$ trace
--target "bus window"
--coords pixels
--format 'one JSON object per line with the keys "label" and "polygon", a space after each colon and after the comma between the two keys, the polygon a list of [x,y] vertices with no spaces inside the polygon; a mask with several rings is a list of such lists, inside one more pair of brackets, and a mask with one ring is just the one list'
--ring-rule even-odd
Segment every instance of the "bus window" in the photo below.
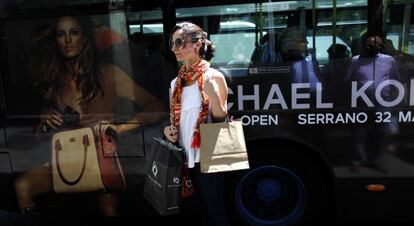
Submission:
{"label": "bus window", "polygon": [[409,84],[409,81],[413,78],[414,68],[414,21],[412,17],[414,12],[414,4],[410,1],[399,1],[395,3],[390,2],[385,8],[385,12],[387,15],[384,27],[386,27],[386,40],[384,46],[384,52],[394,57],[394,58],[397,63],[399,73],[404,83]]}
{"label": "bus window", "polygon": [[130,33],[133,34],[137,32],[140,32],[145,34],[150,34],[154,33],[157,34],[163,33],[163,28],[162,24],[143,24],[142,27],[142,32],[141,31],[141,25],[131,25],[129,26],[130,30]]}
{"label": "bus window", "polygon": [[413,55],[414,53],[414,21],[412,17],[414,10],[414,4],[410,1],[399,1],[395,2],[387,2],[389,3],[386,7],[385,13],[387,14],[387,20],[385,20],[386,23],[387,39],[390,39],[395,49],[402,52]]}
{"label": "bus window", "polygon": [[[332,36],[327,36],[317,35],[315,39],[317,44],[316,57],[317,58],[320,65],[322,67],[328,62],[329,58],[328,54],[328,50],[331,45],[333,45],[333,40]],[[341,39],[342,38],[337,37],[336,39],[336,43],[339,44],[345,45],[347,47],[348,51],[351,51],[350,46]],[[312,36],[308,36],[306,37],[307,39],[309,48],[313,48],[313,44],[312,40],[313,40]]]}
{"label": "bus window", "polygon": [[155,9],[154,10],[137,12],[131,12],[127,15],[129,30],[129,35],[131,35],[138,32],[138,33],[149,34],[162,34],[163,32],[163,25],[161,19],[162,19],[161,10]]}
{"label": "bus window", "polygon": [[[328,60],[328,55],[327,50],[333,42],[333,37],[335,37],[337,43],[346,45],[349,51],[351,51],[352,42],[359,37],[366,27],[367,20],[365,11],[361,7],[366,6],[367,1],[349,2],[343,2],[337,3],[338,11],[335,35],[332,30],[332,3],[318,2],[316,6],[317,12],[317,22],[314,32],[311,23],[310,9],[313,7],[310,2],[278,2],[258,4],[229,5],[192,8],[177,8],[177,17],[179,21],[190,20],[198,21],[210,29],[209,37],[215,44],[217,50],[212,62],[215,67],[221,68],[226,71],[232,76],[245,76],[247,72],[239,69],[246,68],[250,65],[259,63],[262,64],[274,64],[281,61],[278,51],[279,45],[277,36],[292,22],[292,18],[299,18],[305,22],[308,44],[308,48],[313,50],[321,68]],[[256,53],[270,42],[275,51],[270,51],[268,55],[257,56]],[[308,13],[302,14],[292,11],[298,9]],[[315,48],[313,45],[313,36],[315,36]],[[265,41],[269,37],[271,37],[269,41]]]}

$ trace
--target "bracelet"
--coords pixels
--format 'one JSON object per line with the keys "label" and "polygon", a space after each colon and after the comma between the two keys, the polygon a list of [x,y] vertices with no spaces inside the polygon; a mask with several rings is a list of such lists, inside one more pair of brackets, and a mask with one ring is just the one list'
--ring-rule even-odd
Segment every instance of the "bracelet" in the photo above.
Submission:
{"label": "bracelet", "polygon": [[41,131],[45,133],[48,132],[48,126],[46,124],[45,122],[41,128]]}

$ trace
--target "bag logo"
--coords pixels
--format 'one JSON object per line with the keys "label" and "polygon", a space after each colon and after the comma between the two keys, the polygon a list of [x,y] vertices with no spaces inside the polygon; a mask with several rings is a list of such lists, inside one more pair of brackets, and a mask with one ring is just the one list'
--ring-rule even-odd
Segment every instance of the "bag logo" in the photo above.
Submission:
{"label": "bag logo", "polygon": [[178,184],[180,183],[180,179],[177,177],[173,177],[173,183]]}
{"label": "bag logo", "polygon": [[155,177],[157,177],[158,172],[158,168],[157,167],[156,161],[153,161],[152,168],[152,172]]}

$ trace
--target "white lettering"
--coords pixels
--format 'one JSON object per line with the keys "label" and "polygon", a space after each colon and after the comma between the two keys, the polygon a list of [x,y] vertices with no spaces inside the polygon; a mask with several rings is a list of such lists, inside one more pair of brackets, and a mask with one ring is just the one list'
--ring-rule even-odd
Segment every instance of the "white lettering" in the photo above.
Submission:
{"label": "white lettering", "polygon": [[242,125],[245,126],[250,125],[251,124],[251,120],[249,116],[243,115],[241,118]]}
{"label": "white lettering", "polygon": [[291,102],[292,100],[292,109],[308,109],[310,108],[310,104],[300,104],[296,101],[299,99],[308,99],[310,98],[310,94],[308,93],[298,93],[298,89],[303,88],[310,88],[310,84],[308,83],[293,83],[291,87],[292,97]]}
{"label": "white lettering", "polygon": [[326,124],[333,124],[334,115],[331,113],[327,113],[326,116]]}
{"label": "white lettering", "polygon": [[399,122],[411,122],[412,118],[412,116],[411,111],[406,111],[408,112],[399,112]]}
{"label": "white lettering", "polygon": [[263,122],[263,124],[268,124],[268,120],[267,122],[268,117],[265,115],[260,115],[260,122],[261,126]]}
{"label": "white lettering", "polygon": [[368,118],[368,115],[365,113],[361,113],[363,112],[357,114],[357,122],[361,124],[367,122]]}
{"label": "white lettering", "polygon": [[306,114],[299,114],[298,119],[298,121],[299,119],[298,124],[302,125],[306,124]]}
{"label": "white lettering", "polygon": [[[233,108],[234,103],[232,102],[228,102],[227,106],[229,111],[230,109],[231,111],[232,106]],[[233,95],[234,94],[232,89],[229,87],[228,88],[228,95]]]}
{"label": "white lettering", "polygon": [[[264,110],[268,110],[270,105],[273,104],[280,104],[284,110],[288,108],[285,100],[280,89],[278,84],[272,84],[272,85],[267,98],[265,104],[263,108]],[[276,93],[277,99],[273,99],[273,97]]]}
{"label": "white lettering", "polygon": [[346,114],[345,116],[345,120],[346,122],[350,122],[355,123],[355,114]]}
{"label": "white lettering", "polygon": [[360,113],[339,113],[335,114],[331,113],[319,113],[299,114],[298,117],[298,124],[302,125],[309,124],[307,125],[320,124],[350,124],[359,123],[361,124],[367,122],[368,118],[367,114],[363,112],[358,112]]}
{"label": "white lettering", "polygon": [[317,116],[316,119],[316,124],[326,124],[324,122],[325,116],[326,115],[320,114],[315,115]]}
{"label": "white lettering", "polygon": [[[237,92],[229,87],[229,96],[233,97],[228,103],[228,109],[242,111],[244,110],[268,110],[277,107],[281,109],[310,109],[311,107],[317,109],[333,109],[335,102],[324,102],[323,93],[323,88],[321,83],[316,83],[316,89],[315,96],[311,96],[310,89],[311,85],[308,83],[293,83],[287,92],[291,92],[290,100],[285,98],[284,94],[285,90],[278,84],[270,84],[269,89],[263,90],[260,84],[244,85],[237,85]],[[367,81],[361,85],[358,81],[352,81],[351,86],[351,99],[349,104],[351,108],[356,108],[359,102],[368,107],[375,107],[374,103],[380,105],[376,107],[394,107],[403,102],[407,102],[410,106],[414,106],[414,78],[407,87],[397,80],[387,80],[383,81],[373,89],[374,81]],[[388,89],[397,92],[396,95],[390,96],[384,94]],[[371,96],[372,89],[373,90],[375,96]],[[233,109],[235,105],[238,105],[237,109]],[[311,98],[316,98],[312,102]],[[288,102],[292,106],[287,106]],[[406,96],[409,100],[405,101]],[[249,91],[245,92],[247,87]],[[345,91],[343,95],[348,94]],[[249,106],[246,109],[246,104]]]}
{"label": "white lettering", "polygon": [[278,115],[275,115],[271,116],[273,115],[268,115],[270,123],[268,124],[273,125],[278,125]]}
{"label": "white lettering", "polygon": [[333,103],[322,103],[322,85],[321,83],[317,83],[316,86],[317,86],[316,99],[316,108],[333,108]]}
{"label": "white lettering", "polygon": [[357,83],[358,82],[354,81],[352,83],[352,94],[351,103],[351,107],[354,108],[357,106],[357,98],[360,97],[362,98],[369,107],[374,107],[374,105],[372,102],[364,92],[369,86],[373,84],[373,81],[368,81],[359,89],[361,90],[357,90]]}
{"label": "white lettering", "polygon": [[243,126],[259,125],[264,126],[274,125],[278,125],[278,116],[277,114],[275,115],[243,115],[241,118],[241,119]]}
{"label": "white lettering", "polygon": [[414,79],[411,79],[410,82],[410,93],[409,100],[410,98],[409,104],[410,106],[414,106]]}
{"label": "white lettering", "polygon": [[308,124],[315,124],[315,114],[308,114],[308,118],[307,121],[308,119]]}
{"label": "white lettering", "polygon": [[345,122],[345,121],[342,114],[339,114],[336,119],[335,122],[336,123],[340,122],[340,123],[344,124]]}
{"label": "white lettering", "polygon": [[[403,85],[399,82],[395,80],[385,80],[378,85],[375,92],[375,96],[378,103],[385,107],[393,107],[397,105],[403,100],[405,93]],[[384,87],[388,86],[387,85],[391,86],[392,85],[396,87],[398,91],[398,96],[392,101],[385,101],[382,96],[381,93]]]}
{"label": "white lettering", "polygon": [[238,85],[238,110],[244,110],[244,107],[243,102],[247,100],[253,100],[254,102],[254,110],[259,110],[259,85],[255,84],[257,85],[254,85],[254,94],[252,95],[243,95],[243,87],[242,85]]}
{"label": "white lettering", "polygon": [[259,122],[260,118],[258,115],[253,115],[252,114],[251,119],[252,124],[250,125],[254,125]]}

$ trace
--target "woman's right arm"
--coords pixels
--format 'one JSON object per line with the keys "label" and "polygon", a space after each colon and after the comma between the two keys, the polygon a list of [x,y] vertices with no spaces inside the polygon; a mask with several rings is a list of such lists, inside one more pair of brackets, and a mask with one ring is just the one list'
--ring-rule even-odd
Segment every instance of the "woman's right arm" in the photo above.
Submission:
{"label": "woman's right arm", "polygon": [[55,109],[54,109],[48,108],[50,109],[45,110],[41,117],[43,118],[42,121],[44,126],[46,126],[55,130],[58,130],[59,128],[62,124],[63,120],[63,116],[60,112]]}
{"label": "woman's right arm", "polygon": [[[178,138],[178,132],[177,128],[171,125],[171,118],[170,120],[170,124],[165,127],[164,128],[164,135],[166,138],[168,140],[173,143],[177,142]],[[172,97],[176,81],[177,81],[177,78],[176,78],[171,82],[170,86],[169,95],[169,106],[171,106],[172,102]],[[171,115],[171,112],[170,113]]]}
{"label": "woman's right arm", "polygon": [[145,89],[136,83],[121,69],[117,66],[113,65],[106,65],[102,73],[108,73],[108,75],[112,75],[115,83],[115,88],[117,96],[126,98],[136,103],[137,105],[142,107],[141,111],[136,113],[130,120],[129,122],[118,126],[114,128],[118,134],[136,127],[140,124],[138,123],[152,124],[158,122],[167,116],[164,108],[164,104],[158,99],[150,93]]}

